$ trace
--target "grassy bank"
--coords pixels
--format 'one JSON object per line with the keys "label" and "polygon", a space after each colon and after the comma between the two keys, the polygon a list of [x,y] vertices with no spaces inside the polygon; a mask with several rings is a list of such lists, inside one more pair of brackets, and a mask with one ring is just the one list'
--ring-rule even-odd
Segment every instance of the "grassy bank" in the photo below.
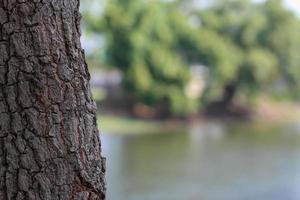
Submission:
{"label": "grassy bank", "polygon": [[267,123],[284,123],[296,121],[300,121],[300,103],[294,103],[287,101],[275,101],[266,97],[265,98],[261,98],[257,101],[257,105],[255,109],[254,110],[254,114],[255,112],[253,119],[255,121],[261,121]]}
{"label": "grassy bank", "polygon": [[[149,120],[124,116],[106,114],[98,115],[98,123],[101,133],[108,134],[145,134],[158,133],[165,132],[163,133],[185,132],[188,128],[191,125],[199,123],[205,123],[216,120],[222,123],[235,123],[235,120],[227,120],[226,117],[214,119],[206,118],[203,116],[198,116],[190,117],[184,120],[176,119],[154,120]],[[300,104],[291,103],[289,102],[280,102],[272,101],[268,99],[261,98],[257,103],[254,110],[254,114],[251,121],[240,121],[237,123],[254,124],[259,125],[276,126],[282,124],[293,123],[296,121],[300,121]]]}
{"label": "grassy bank", "polygon": [[107,134],[107,133],[112,134],[147,134],[163,132],[177,132],[182,131],[184,130],[186,126],[186,122],[177,120],[166,120],[162,121],[154,120],[148,120],[133,118],[119,116],[107,115],[102,115],[98,116],[98,124],[102,133]]}

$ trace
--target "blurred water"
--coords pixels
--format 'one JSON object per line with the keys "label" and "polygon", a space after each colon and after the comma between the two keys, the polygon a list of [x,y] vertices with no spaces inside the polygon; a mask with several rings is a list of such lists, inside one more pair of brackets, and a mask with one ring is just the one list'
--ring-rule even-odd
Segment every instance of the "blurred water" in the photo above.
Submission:
{"label": "blurred water", "polygon": [[284,126],[266,126],[258,124],[246,125],[225,125],[213,123],[193,125],[184,133],[161,133],[142,135],[102,135],[102,142],[104,154],[107,158],[107,164],[108,200],[300,200],[300,126],[296,124]]}

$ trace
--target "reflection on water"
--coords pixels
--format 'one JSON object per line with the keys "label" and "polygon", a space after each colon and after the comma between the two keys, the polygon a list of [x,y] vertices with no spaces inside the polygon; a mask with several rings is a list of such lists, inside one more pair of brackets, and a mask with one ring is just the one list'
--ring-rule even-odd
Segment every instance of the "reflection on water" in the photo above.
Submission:
{"label": "reflection on water", "polygon": [[233,125],[227,126],[220,124],[204,124],[194,125],[185,133],[162,133],[143,135],[129,135],[125,136],[111,135],[102,135],[104,153],[108,160],[107,164],[108,200],[300,200],[300,125],[293,125],[278,127],[264,127],[260,125]]}

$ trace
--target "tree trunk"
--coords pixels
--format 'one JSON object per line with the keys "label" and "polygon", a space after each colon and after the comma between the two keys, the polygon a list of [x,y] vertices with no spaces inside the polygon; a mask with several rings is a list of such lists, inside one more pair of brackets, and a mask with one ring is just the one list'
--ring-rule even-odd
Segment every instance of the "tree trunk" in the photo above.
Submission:
{"label": "tree trunk", "polygon": [[220,103],[223,104],[224,107],[227,107],[231,105],[236,94],[237,88],[236,83],[232,83],[230,84],[229,84],[224,87],[222,99],[221,99]]}
{"label": "tree trunk", "polygon": [[89,81],[90,77],[87,68],[83,51],[80,45],[80,25],[79,0],[0,0],[0,200],[61,200],[78,199],[83,200],[94,199],[101,200],[105,199],[105,186],[104,181],[105,159],[101,157],[100,142],[96,125],[96,106],[91,97]]}

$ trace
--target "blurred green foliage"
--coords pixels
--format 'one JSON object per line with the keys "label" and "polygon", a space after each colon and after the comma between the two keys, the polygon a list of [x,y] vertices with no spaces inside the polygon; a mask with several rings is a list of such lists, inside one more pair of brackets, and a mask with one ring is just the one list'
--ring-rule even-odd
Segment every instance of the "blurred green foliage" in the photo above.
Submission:
{"label": "blurred green foliage", "polygon": [[[277,91],[275,86],[279,81],[284,87],[284,93],[292,97],[300,97],[300,72],[299,68],[300,58],[300,21],[294,14],[283,7],[282,0],[268,0],[262,3],[254,3],[249,0],[216,0],[210,6],[201,9],[190,6],[189,10],[184,6],[190,2],[182,0],[173,1],[159,0],[108,0],[103,15],[95,17],[95,15],[87,14],[88,28],[93,31],[103,34],[106,39],[106,53],[105,60],[107,64],[119,68],[123,73],[124,87],[135,97],[136,101],[155,107],[165,108],[167,112],[177,115],[182,115],[193,112],[197,112],[202,103],[224,98],[224,92],[230,85],[232,94],[226,103],[231,103],[238,93],[245,95],[253,96],[258,92]],[[195,63],[207,67],[208,74],[205,92],[201,97],[195,99],[188,96],[186,90],[190,83],[193,75],[189,67]]]}
{"label": "blurred green foliage", "polygon": [[[249,0],[234,1],[224,0],[205,10],[196,12],[202,24],[200,28],[213,31],[225,40],[229,39],[231,43],[240,53],[230,52],[238,60],[237,65],[226,68],[222,62],[220,67],[224,70],[217,69],[220,71],[228,72],[234,79],[222,81],[221,85],[234,85],[236,89],[250,95],[269,87],[277,81],[282,81],[287,85],[286,89],[291,91],[291,95],[295,96],[299,95],[299,80],[300,80],[299,71],[300,57],[297,53],[300,49],[300,38],[297,36],[300,32],[300,25],[299,20],[294,14],[283,7],[283,2],[279,0],[270,0],[260,4],[256,4]],[[220,79],[216,75],[214,79]]]}
{"label": "blurred green foliage", "polygon": [[108,3],[103,19],[104,28],[108,41],[107,53],[110,63],[122,70],[124,77],[124,82],[125,88],[131,92],[136,97],[137,101],[141,101],[147,105],[161,107],[174,114],[183,114],[197,110],[198,101],[187,97],[185,93],[185,87],[189,80],[190,76],[188,63],[184,61],[177,47],[181,47],[177,43],[180,36],[179,34],[186,24],[187,19],[175,4],[166,3],[162,1],[112,0]]}

